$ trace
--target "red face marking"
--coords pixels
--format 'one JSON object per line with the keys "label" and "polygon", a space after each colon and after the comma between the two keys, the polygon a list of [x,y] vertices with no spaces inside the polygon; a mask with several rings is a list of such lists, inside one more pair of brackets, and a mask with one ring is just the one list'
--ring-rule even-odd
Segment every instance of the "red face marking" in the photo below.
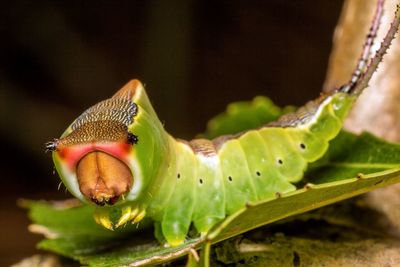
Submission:
{"label": "red face marking", "polygon": [[71,171],[75,171],[76,165],[81,158],[88,153],[94,151],[102,151],[107,153],[119,159],[127,164],[128,162],[128,157],[129,153],[132,148],[132,146],[126,143],[118,142],[111,142],[107,143],[90,143],[67,146],[59,149],[57,152],[59,156],[67,165]]}

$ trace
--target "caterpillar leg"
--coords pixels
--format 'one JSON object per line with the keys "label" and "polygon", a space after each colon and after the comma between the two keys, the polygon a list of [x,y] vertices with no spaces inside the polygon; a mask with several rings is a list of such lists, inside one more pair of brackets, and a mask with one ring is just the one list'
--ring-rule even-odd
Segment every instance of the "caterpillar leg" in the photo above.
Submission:
{"label": "caterpillar leg", "polygon": [[134,224],[140,222],[146,215],[146,209],[143,207],[135,206],[137,205],[132,206],[128,204],[128,205],[125,206],[121,208],[121,213],[117,222],[115,225],[116,228],[120,227],[130,222]]}
{"label": "caterpillar leg", "polygon": [[182,218],[178,220],[163,220],[161,224],[162,233],[165,238],[165,239],[170,246],[175,247],[180,245],[184,243],[190,225],[190,221],[188,222],[182,222]]}
{"label": "caterpillar leg", "polygon": [[[130,222],[137,223],[141,221],[146,215],[146,208],[130,204],[125,205],[121,207],[114,207],[106,208],[102,207],[95,210],[94,215],[94,219],[97,223],[110,230],[113,230],[120,227],[125,225]],[[117,217],[114,217],[117,211]]]}
{"label": "caterpillar leg", "polygon": [[112,230],[114,230],[113,224],[111,220],[110,215],[109,209],[96,208],[96,209],[93,216],[94,216],[94,221],[95,219],[96,223],[102,226],[107,229]]}
{"label": "caterpillar leg", "polygon": [[192,150],[190,147],[183,143],[178,142],[176,147],[177,153],[181,156],[177,159],[176,168],[176,176],[174,175],[172,179],[176,180],[174,191],[163,211],[161,223],[162,232],[168,244],[174,247],[181,245],[185,241],[192,219],[193,212],[195,204],[196,191],[195,190],[195,181],[196,169],[193,167],[195,163],[195,158]]}
{"label": "caterpillar leg", "polygon": [[200,219],[194,222],[195,227],[197,230],[201,235],[202,236],[206,235],[209,231],[216,223],[220,222],[223,218],[217,217],[206,217],[202,219]]}
{"label": "caterpillar leg", "polygon": [[116,225],[116,227],[120,227],[120,226],[124,225],[135,218],[139,212],[139,210],[138,208],[134,208],[134,209],[130,206],[126,206],[121,209],[121,216],[118,221]]}

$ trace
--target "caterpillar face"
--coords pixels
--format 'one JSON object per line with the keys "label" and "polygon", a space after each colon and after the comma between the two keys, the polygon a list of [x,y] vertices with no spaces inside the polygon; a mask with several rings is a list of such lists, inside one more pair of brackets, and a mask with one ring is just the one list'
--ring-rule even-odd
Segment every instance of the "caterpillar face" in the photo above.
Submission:
{"label": "caterpillar face", "polygon": [[60,139],[56,139],[46,145],[47,149],[53,151],[53,158],[58,172],[69,191],[81,201],[94,203],[101,206],[106,204],[111,205],[136,198],[142,184],[141,173],[142,173],[140,160],[135,155],[135,147],[138,142],[138,137],[129,130],[134,125],[134,118],[138,113],[139,107],[132,99],[140,83],[133,81],[126,86],[112,98],[103,101],[89,108],[70,125]]}

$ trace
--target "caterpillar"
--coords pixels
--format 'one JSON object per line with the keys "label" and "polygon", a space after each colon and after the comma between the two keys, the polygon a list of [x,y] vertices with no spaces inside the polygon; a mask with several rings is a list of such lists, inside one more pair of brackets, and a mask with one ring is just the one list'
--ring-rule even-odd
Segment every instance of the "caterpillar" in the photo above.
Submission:
{"label": "caterpillar", "polygon": [[96,222],[109,229],[117,228],[129,223],[138,223],[145,218],[151,218],[155,224],[155,236],[161,242],[175,247],[184,242],[192,224],[199,235],[206,235],[210,229],[226,217],[249,203],[296,190],[296,183],[301,181],[308,164],[320,159],[328,149],[329,143],[341,130],[343,122],[356,99],[367,86],[396,33],[400,22],[398,6],[395,18],[378,51],[372,58],[371,51],[382,14],[383,1],[380,0],[358,64],[348,83],[311,101],[294,112],[284,115],[276,121],[258,128],[232,135],[225,135],[212,140],[204,139],[183,140],[175,138],[166,132],[151,104],[143,86],[138,80],[132,80],[110,98],[100,102],[83,112],[66,130],[61,137],[46,144],[46,149],[51,151],[56,169],[68,190],[82,202],[93,203],[98,206],[94,215]]}

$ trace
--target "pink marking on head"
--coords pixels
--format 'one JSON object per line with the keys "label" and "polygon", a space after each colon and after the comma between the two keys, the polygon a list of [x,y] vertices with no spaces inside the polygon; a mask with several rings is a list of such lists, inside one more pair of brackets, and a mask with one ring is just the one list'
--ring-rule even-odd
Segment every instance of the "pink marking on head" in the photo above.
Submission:
{"label": "pink marking on head", "polygon": [[76,166],[79,160],[84,156],[90,152],[97,151],[102,151],[111,155],[117,158],[125,163],[128,163],[128,157],[131,150],[132,146],[126,143],[118,142],[108,143],[90,143],[73,145],[61,148],[57,152],[59,156],[67,165],[71,171],[75,171]]}

